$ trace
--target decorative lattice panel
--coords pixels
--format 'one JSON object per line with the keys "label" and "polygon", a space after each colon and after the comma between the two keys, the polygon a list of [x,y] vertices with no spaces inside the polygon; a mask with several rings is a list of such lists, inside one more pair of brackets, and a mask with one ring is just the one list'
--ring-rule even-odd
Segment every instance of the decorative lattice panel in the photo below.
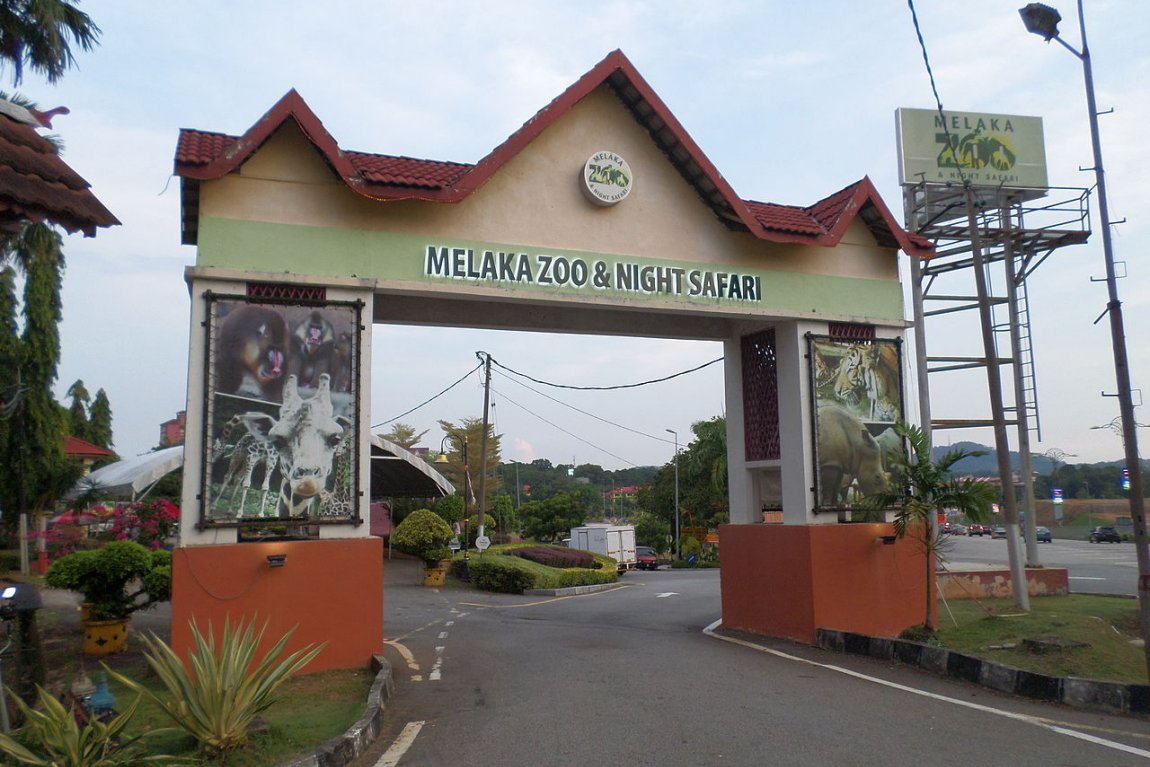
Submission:
{"label": "decorative lattice panel", "polygon": [[774,460],[780,457],[777,360],[774,330],[768,330],[742,337],[742,364],[745,455],[746,461]]}
{"label": "decorative lattice panel", "polygon": [[866,324],[846,323],[829,323],[828,330],[828,334],[832,340],[839,341],[867,341],[876,339],[876,330],[875,326]]}
{"label": "decorative lattice panel", "polygon": [[307,303],[322,302],[326,300],[326,290],[325,286],[297,285],[274,283],[247,283],[246,294],[248,299],[262,301],[273,301],[291,304],[296,303]]}

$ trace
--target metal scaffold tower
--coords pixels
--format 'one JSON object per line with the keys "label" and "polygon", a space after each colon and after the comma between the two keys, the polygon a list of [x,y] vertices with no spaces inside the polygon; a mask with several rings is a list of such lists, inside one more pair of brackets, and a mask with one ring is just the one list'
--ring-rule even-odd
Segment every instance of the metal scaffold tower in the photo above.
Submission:
{"label": "metal scaffold tower", "polygon": [[[1059,248],[1084,243],[1089,237],[1089,198],[1087,189],[966,187],[952,183],[904,184],[904,211],[907,228],[932,240],[938,255],[929,261],[912,260],[912,288],[920,410],[924,427],[933,430],[1012,426],[1016,431],[1020,465],[1018,489],[1023,505],[1027,565],[1037,566],[1030,443],[1032,433],[1041,441],[1041,427],[1027,279]],[[984,372],[991,364],[1011,371],[1001,379],[1000,412],[951,414],[933,414],[931,406],[929,377],[974,370]],[[979,336],[978,330],[994,341],[992,358],[981,347],[975,352],[963,346]],[[997,376],[986,375],[982,381],[996,381]]]}

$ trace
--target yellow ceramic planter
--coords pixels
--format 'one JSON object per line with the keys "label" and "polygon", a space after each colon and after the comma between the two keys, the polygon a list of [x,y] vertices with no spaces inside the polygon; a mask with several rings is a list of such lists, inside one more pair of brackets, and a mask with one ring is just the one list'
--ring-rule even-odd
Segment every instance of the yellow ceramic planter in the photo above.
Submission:
{"label": "yellow ceramic planter", "polygon": [[112,620],[89,620],[84,623],[84,638],[83,653],[90,656],[103,656],[123,651],[127,648],[127,634],[128,618]]}

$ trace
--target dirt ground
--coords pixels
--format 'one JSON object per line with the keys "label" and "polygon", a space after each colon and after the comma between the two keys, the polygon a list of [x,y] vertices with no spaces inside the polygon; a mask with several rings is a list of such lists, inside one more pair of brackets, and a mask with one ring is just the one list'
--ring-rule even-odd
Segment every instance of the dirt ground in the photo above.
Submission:
{"label": "dirt ground", "polygon": [[[69,686],[81,669],[94,681],[101,669],[101,662],[130,675],[146,668],[143,652],[145,646],[140,635],[151,632],[168,642],[170,638],[171,609],[169,603],[160,603],[147,610],[133,613],[129,626],[128,649],[124,652],[99,658],[83,655],[83,638],[78,595],[72,592],[53,589],[39,588],[43,607],[36,612],[35,623],[41,641],[48,689],[58,692]],[[4,683],[11,686],[16,680],[17,664],[14,652],[17,642],[2,655]],[[0,648],[8,641],[7,630],[11,630],[14,637],[17,629],[14,621],[0,629]],[[25,579],[18,576],[0,577],[0,582],[23,582],[38,586],[35,578]]]}

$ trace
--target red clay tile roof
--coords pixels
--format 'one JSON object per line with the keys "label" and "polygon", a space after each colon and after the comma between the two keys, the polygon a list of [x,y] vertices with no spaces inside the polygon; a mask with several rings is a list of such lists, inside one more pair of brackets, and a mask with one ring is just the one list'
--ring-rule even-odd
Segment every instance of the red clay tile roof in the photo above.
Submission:
{"label": "red clay tile roof", "polygon": [[63,161],[52,143],[37,133],[34,126],[8,115],[11,105],[4,101],[6,108],[0,115],[0,232],[13,233],[26,221],[55,223],[71,233],[81,231],[87,236],[94,236],[97,228],[116,225],[120,223],[90,191],[90,185]]}
{"label": "red clay tile roof", "polygon": [[583,98],[606,83],[682,175],[727,226],[769,241],[836,246],[854,216],[861,216],[882,246],[900,248],[913,256],[930,257],[935,249],[927,239],[902,229],[867,177],[806,208],[740,199],[678,121],[620,50],[614,51],[476,164],[471,165],[341,150],[319,120],[295,90],[290,91],[245,134],[237,137],[188,129],[181,130],[175,158],[175,173],[184,179],[184,243],[194,244],[199,181],[219,178],[241,166],[282,124],[292,119],[352,191],[375,200],[410,199],[446,202],[460,202]]}
{"label": "red clay tile roof", "polygon": [[66,456],[81,458],[95,458],[114,457],[117,455],[112,451],[107,449],[73,436],[64,436],[64,451]]}

